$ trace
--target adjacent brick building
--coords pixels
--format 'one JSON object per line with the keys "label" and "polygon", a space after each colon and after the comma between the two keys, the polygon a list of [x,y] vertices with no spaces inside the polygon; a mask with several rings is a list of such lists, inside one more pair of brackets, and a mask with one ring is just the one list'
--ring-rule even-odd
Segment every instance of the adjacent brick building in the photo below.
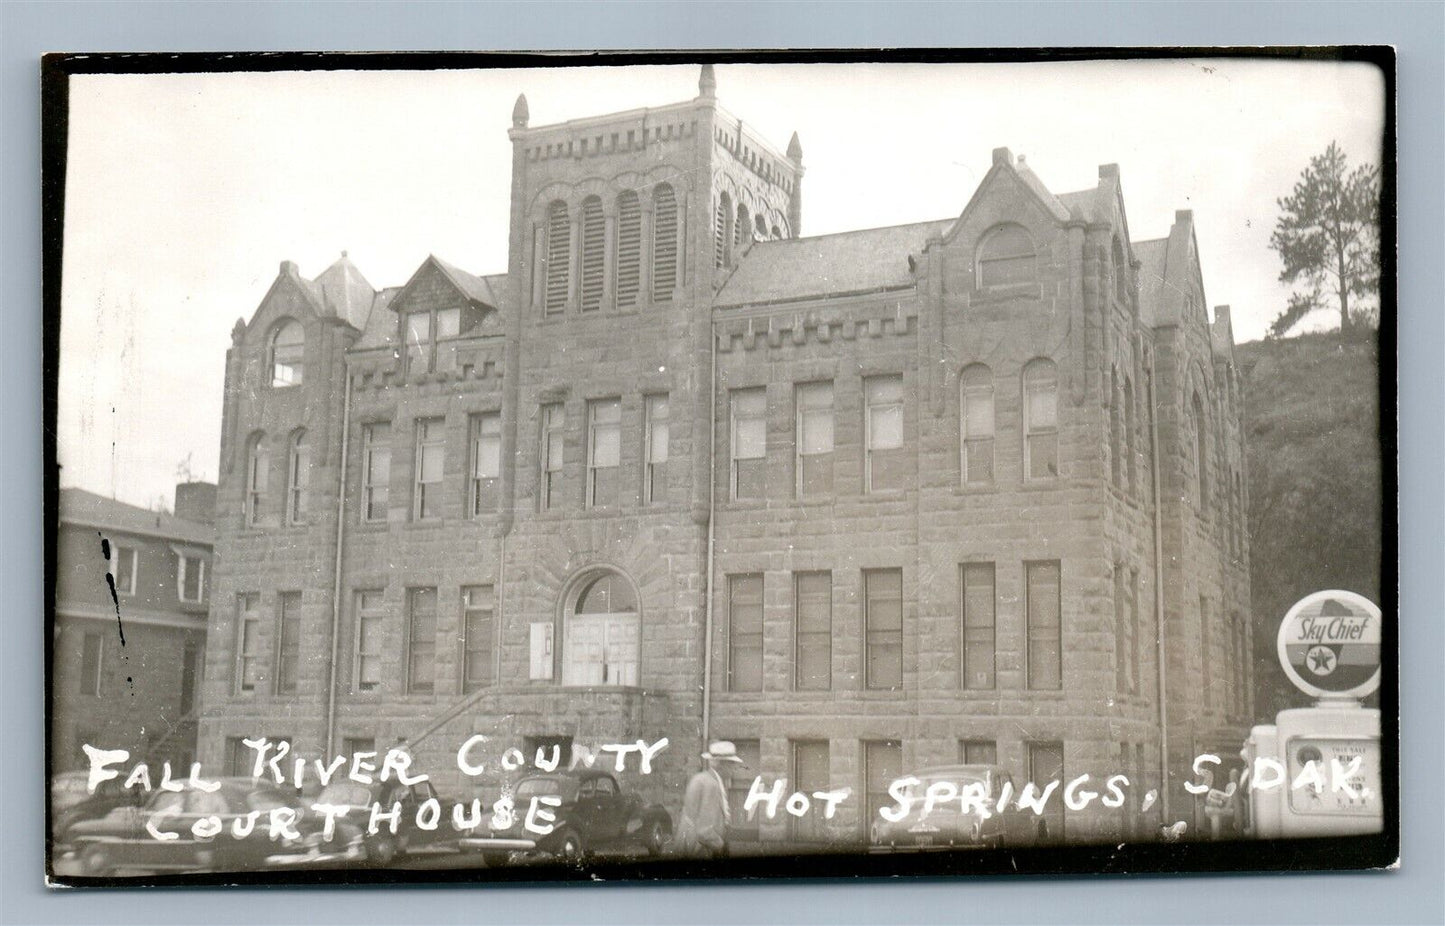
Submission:
{"label": "adjacent brick building", "polygon": [[196,754],[196,721],[199,710],[213,563],[215,484],[192,482],[176,487],[175,515],[148,510],[75,488],[60,491],[51,696],[51,761],[53,772],[89,767],[80,744],[126,749],[137,759],[188,769]]}
{"label": "adjacent brick building", "polygon": [[[1096,188],[1057,196],[1005,148],[956,218],[803,239],[801,144],[779,152],[719,106],[707,67],[696,100],[534,128],[522,97],[515,110],[507,272],[479,277],[432,257],[401,287],[376,291],[345,255],[313,281],[287,262],[249,321],[237,321],[228,357],[219,496],[219,550],[201,737],[205,761],[249,768],[241,737],[287,738],[306,756],[406,741],[442,788],[462,797],[497,780],[459,775],[454,751],[472,732],[490,735],[489,749],[671,740],[654,775],[632,781],[675,807],[704,740],[729,737],[765,777],[789,777],[797,788],[850,787],[857,796],[832,820],[762,821],[760,839],[855,840],[891,777],[926,764],[998,760],[1020,780],[1124,772],[1153,788],[1169,768],[1171,817],[1194,816],[1181,784],[1197,751],[1237,751],[1251,714],[1241,400],[1227,307],[1208,316],[1190,212],[1179,212],[1167,240],[1132,241],[1117,167],[1101,167]],[[1095,805],[1050,819],[1051,834],[1105,839],[1157,825],[1159,815]]]}

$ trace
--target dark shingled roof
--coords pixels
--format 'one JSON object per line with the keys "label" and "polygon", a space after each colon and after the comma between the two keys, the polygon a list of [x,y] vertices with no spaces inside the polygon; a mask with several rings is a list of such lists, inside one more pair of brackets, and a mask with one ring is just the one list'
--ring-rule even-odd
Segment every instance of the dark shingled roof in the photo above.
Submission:
{"label": "dark shingled roof", "polygon": [[714,305],[718,307],[789,301],[815,297],[909,287],[915,282],[907,261],[910,254],[920,253],[929,238],[943,233],[956,220],[950,219],[804,238],[764,241],[753,244],[715,298]]}
{"label": "dark shingled roof", "polygon": [[59,508],[61,522],[77,523],[96,528],[186,542],[211,547],[215,540],[215,530],[212,526],[179,518],[169,514],[147,510],[78,488],[60,489]]}
{"label": "dark shingled roof", "polygon": [[[466,296],[474,301],[499,310],[502,305],[500,293],[505,292],[506,274],[500,274],[487,277],[479,277],[454,266],[432,255],[431,258]],[[498,281],[494,286],[493,281]]]}

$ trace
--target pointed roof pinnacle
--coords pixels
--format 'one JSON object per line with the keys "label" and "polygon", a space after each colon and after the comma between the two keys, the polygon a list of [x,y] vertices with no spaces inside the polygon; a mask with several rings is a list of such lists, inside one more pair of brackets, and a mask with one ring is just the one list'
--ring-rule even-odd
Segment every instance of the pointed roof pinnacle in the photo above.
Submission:
{"label": "pointed roof pinnacle", "polygon": [[789,159],[795,162],[801,162],[803,152],[799,138],[798,133],[794,131],[789,142],[786,153]]}
{"label": "pointed roof pinnacle", "polygon": [[700,96],[704,98],[714,98],[716,93],[716,81],[713,64],[702,64],[698,85]]}
{"label": "pointed roof pinnacle", "polygon": [[527,127],[529,119],[529,107],[524,93],[519,93],[515,103],[512,115],[513,126],[517,128],[523,128]]}

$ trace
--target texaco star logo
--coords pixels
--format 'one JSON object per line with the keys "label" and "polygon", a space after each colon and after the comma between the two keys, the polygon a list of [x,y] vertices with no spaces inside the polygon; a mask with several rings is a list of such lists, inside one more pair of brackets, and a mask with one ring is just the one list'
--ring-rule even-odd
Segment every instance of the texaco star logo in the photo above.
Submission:
{"label": "texaco star logo", "polygon": [[1306,655],[1306,661],[1313,673],[1320,676],[1326,676],[1333,672],[1337,664],[1336,656],[1331,649],[1325,646],[1318,645],[1310,648]]}

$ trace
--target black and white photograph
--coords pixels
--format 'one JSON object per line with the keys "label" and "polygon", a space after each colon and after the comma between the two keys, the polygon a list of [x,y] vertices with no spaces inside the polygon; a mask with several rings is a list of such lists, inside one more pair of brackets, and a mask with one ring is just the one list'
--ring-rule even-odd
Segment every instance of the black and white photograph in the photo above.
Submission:
{"label": "black and white photograph", "polygon": [[48,885],[693,879],[1389,868],[1399,860],[1394,237],[1394,55],[1387,47],[905,53],[50,55],[44,61],[48,322],[59,327],[48,520]]}

